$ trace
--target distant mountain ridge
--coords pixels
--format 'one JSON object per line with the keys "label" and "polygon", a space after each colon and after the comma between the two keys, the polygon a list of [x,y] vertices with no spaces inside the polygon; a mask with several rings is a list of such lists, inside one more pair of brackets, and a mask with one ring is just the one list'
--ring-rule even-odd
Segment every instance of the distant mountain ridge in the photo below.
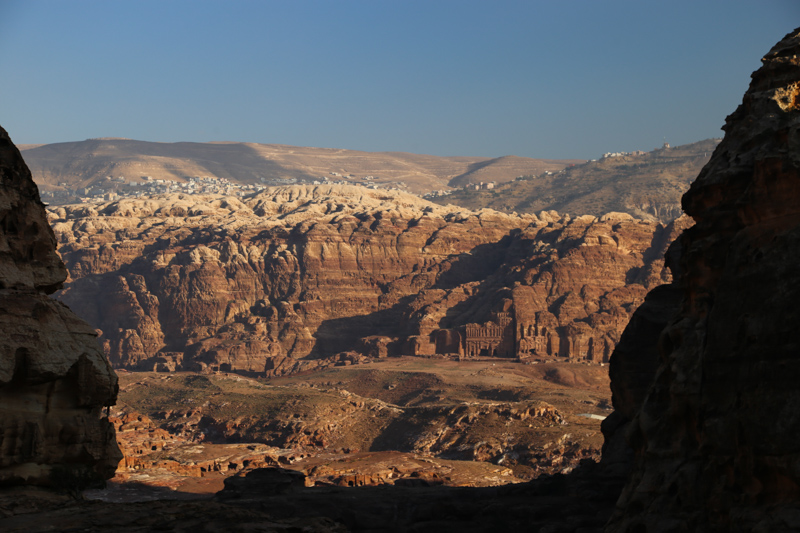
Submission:
{"label": "distant mountain ridge", "polygon": [[310,183],[324,179],[397,188],[419,194],[480,181],[509,181],[520,175],[560,170],[581,160],[534,159],[514,156],[497,158],[473,157],[445,157],[397,152],[370,152],[351,150],[289,146],[285,145],[230,142],[197,143],[193,142],[161,143],[115,138],[99,138],[76,142],[23,146],[23,155],[39,187],[44,191],[85,188],[103,183],[107,177],[124,177],[126,181],[141,181],[146,176],[156,179],[184,181],[189,177],[216,177],[240,184],[284,185],[287,180]]}
{"label": "distant mountain ridge", "polygon": [[[473,209],[488,208],[507,213],[535,213],[552,210],[575,215],[587,214],[598,216],[610,211],[625,212],[639,218],[668,222],[682,215],[680,198],[710,158],[720,140],[709,139],[672,148],[668,145],[650,152],[620,153],[568,167],[556,172],[550,171],[520,177],[511,182],[501,183],[491,188],[461,189],[447,195],[429,197],[432,201],[442,204],[453,204]],[[484,168],[478,165],[459,179],[469,176],[471,182],[481,181],[479,177]],[[493,161],[493,168],[500,168],[511,158],[499,158]]]}
{"label": "distant mountain ridge", "polygon": [[400,190],[420,195],[439,204],[453,204],[474,210],[488,208],[507,213],[536,213],[553,210],[563,214],[600,216],[608,212],[624,212],[640,218],[667,223],[681,215],[680,198],[708,160],[719,141],[712,139],[675,147],[666,146],[649,152],[613,153],[592,161],[524,158],[519,156],[483,157],[446,157],[398,152],[368,152],[352,150],[234,142],[191,142],[161,143],[118,138],[99,138],[76,142],[25,146],[22,153],[46,202],[53,204],[109,200],[116,198],[175,192],[201,192],[189,182],[212,177],[210,192],[243,196],[270,186],[343,184]]}

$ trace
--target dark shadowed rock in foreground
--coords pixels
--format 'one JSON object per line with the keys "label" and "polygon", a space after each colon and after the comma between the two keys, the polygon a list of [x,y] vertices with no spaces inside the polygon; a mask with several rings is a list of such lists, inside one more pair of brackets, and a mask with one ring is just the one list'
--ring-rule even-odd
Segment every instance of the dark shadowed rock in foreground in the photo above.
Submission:
{"label": "dark shadowed rock in foreground", "polygon": [[[630,420],[626,435],[635,455],[633,472],[606,531],[795,531],[800,527],[800,346],[797,334],[800,315],[800,60],[800,30],[793,31],[765,56],[739,108],[727,118],[725,138],[683,199],[683,208],[697,223],[682,234],[675,248],[681,259],[672,286],[682,297],[676,314],[659,336],[661,361],[648,392],[641,389],[641,381],[654,367],[654,326],[670,309],[664,286],[650,294],[651,305],[639,309],[612,360],[612,385],[618,424]],[[644,347],[637,353],[630,349],[640,340]],[[605,431],[613,436],[614,424],[606,423]]]}
{"label": "dark shadowed rock in foreground", "polygon": [[121,456],[114,438],[113,426],[100,416],[102,408],[115,402],[117,391],[117,379],[99,347],[94,330],[62,304],[46,296],[60,287],[66,277],[66,270],[55,251],[55,240],[29,171],[5,130],[0,127],[0,332],[0,484],[28,483],[61,485],[71,489],[95,479],[111,477]]}

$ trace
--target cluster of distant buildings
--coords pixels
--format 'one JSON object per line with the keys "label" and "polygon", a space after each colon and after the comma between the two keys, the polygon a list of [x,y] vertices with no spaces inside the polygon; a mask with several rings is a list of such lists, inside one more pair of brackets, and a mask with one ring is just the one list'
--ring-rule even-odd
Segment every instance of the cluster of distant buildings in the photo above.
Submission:
{"label": "cluster of distant buildings", "polygon": [[[640,150],[629,152],[609,152],[602,155],[601,158],[602,159],[617,157],[632,156],[642,156],[647,154],[647,152]],[[665,141],[660,149],[661,150],[669,150],[671,147],[669,143]],[[654,149],[659,151],[659,148]],[[595,161],[594,159],[590,161]]]}
{"label": "cluster of distant buildings", "polygon": [[470,183],[464,186],[464,190],[491,190],[495,188],[496,183],[495,181],[489,182],[482,182],[477,183]]}
{"label": "cluster of distant buildings", "polygon": [[[206,176],[184,177],[184,181],[178,181],[141,176],[137,179],[129,180],[122,176],[114,177],[108,176],[92,185],[71,190],[66,182],[59,183],[60,190],[40,189],[40,196],[44,202],[58,204],[86,202],[111,201],[125,198],[172,193],[195,194],[218,194],[232,196],[243,196],[260,191],[270,186],[283,186],[298,183],[298,178],[258,178],[258,184],[242,184],[233,182],[225,178]],[[352,174],[346,175],[336,172],[331,172],[332,179],[326,176],[313,180],[312,184],[340,184],[364,186],[372,189],[385,188],[395,190],[407,190],[405,182],[378,185],[374,181],[376,176],[368,176],[358,179]]]}
{"label": "cluster of distant buildings", "polygon": [[107,176],[101,181],[90,186],[70,190],[66,182],[58,183],[62,190],[41,190],[40,195],[44,201],[57,202],[78,202],[109,201],[145,195],[172,193],[199,194],[219,194],[243,196],[250,193],[265,188],[265,186],[237,184],[225,178],[209,177],[186,177],[184,182],[153,178],[149,176],[142,176],[137,180],[129,180],[122,176],[115,177]]}
{"label": "cluster of distant buildings", "polygon": [[[639,150],[629,152],[612,152],[604,153],[601,157],[601,159],[629,156],[638,156],[645,155],[646,152]],[[667,149],[670,146],[666,145]]]}
{"label": "cluster of distant buildings", "polygon": [[371,189],[408,190],[407,184],[402,181],[389,184],[379,184],[375,182],[380,176],[367,175],[360,178],[353,174],[350,174],[331,171],[328,176],[323,176],[313,180],[311,184],[318,185],[332,185],[332,184],[361,186]]}
{"label": "cluster of distant buildings", "polygon": [[453,190],[435,190],[424,194],[422,197],[426,199],[446,196],[452,194]]}
{"label": "cluster of distant buildings", "polygon": [[[464,190],[474,191],[485,190],[493,190],[496,185],[495,181],[488,182],[468,183],[461,188]],[[426,199],[446,196],[452,194],[453,190],[436,190],[422,195]]]}

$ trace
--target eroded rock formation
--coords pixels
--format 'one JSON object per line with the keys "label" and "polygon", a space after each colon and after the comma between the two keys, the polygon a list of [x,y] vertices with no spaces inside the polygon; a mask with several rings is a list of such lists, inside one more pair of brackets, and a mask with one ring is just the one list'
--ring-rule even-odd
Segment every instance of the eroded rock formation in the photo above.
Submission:
{"label": "eroded rock formation", "polygon": [[68,274],[55,251],[55,240],[31,175],[5,130],[0,128],[0,312],[0,430],[0,483],[26,483],[49,484],[53,468],[61,469],[62,482],[70,482],[65,477],[78,474],[74,469],[92,469],[102,479],[111,477],[121,456],[114,439],[113,427],[101,415],[101,409],[115,402],[117,391],[116,377],[96,340],[96,332],[75,315],[63,304],[46,296],[60,287]]}
{"label": "eroded rock formation", "polygon": [[518,356],[525,359],[607,362],[629,317],[649,289],[670,279],[660,259],[668,244],[689,222],[685,216],[665,227],[637,220],[625,214],[611,213],[597,219],[591,216],[553,220],[542,214],[537,222],[509,234],[505,246],[493,249],[493,269],[484,278],[450,288],[441,284],[422,289],[407,305],[408,340],[415,345],[406,348],[409,353],[426,354],[455,352],[467,356]]}
{"label": "eroded rock formation", "polygon": [[[310,368],[323,358],[354,351],[368,356],[453,354],[607,361],[626,322],[649,288],[668,280],[661,258],[668,243],[686,223],[685,217],[666,227],[621,214],[572,218],[552,213],[514,217],[487,210],[472,212],[451,206],[441,207],[404,193],[343,186],[293,187],[266,190],[242,199],[220,196],[178,195],[53,208],[50,217],[72,280],[59,297],[102,331],[101,339],[114,366],[156,369],[214,369],[282,373]],[[498,316],[505,316],[499,340],[488,342],[484,337]]]}
{"label": "eroded rock formation", "polygon": [[[726,120],[725,137],[683,199],[683,208],[697,222],[675,244],[676,278],[671,288],[660,288],[650,296],[625,333],[623,347],[612,358],[612,387],[618,423],[628,421],[627,438],[635,454],[634,470],[607,531],[796,531],[800,526],[800,409],[798,341],[800,283],[800,52],[800,28],[787,35],[764,58],[739,108]],[[659,337],[660,367],[652,361],[657,354],[652,348],[660,323],[668,322]],[[653,385],[646,391],[637,380],[649,381]],[[605,424],[604,430],[611,435],[616,424]],[[670,320],[666,318],[671,307],[678,311]],[[605,446],[619,451],[618,442]]]}

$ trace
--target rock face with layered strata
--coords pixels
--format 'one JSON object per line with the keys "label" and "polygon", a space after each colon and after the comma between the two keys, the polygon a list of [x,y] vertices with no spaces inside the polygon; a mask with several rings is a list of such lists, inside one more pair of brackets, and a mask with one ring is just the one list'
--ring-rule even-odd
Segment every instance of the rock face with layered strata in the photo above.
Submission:
{"label": "rock face with layered strata", "polygon": [[0,305],[0,430],[0,483],[50,483],[52,468],[89,468],[102,478],[110,478],[121,456],[114,439],[113,427],[100,416],[102,407],[115,403],[117,389],[116,377],[97,343],[95,331],[61,303],[48,297],[64,282],[67,273],[55,250],[55,241],[36,187],[18,151],[4,129],[0,128]]}
{"label": "rock face with layered strata", "polygon": [[218,369],[278,374],[310,368],[331,355],[356,352],[367,356],[452,354],[466,356],[469,328],[489,331],[498,316],[506,316],[508,354],[487,350],[476,355],[607,361],[629,316],[650,288],[669,279],[660,256],[685,220],[666,227],[622,214],[572,218],[552,213],[515,217],[488,210],[473,212],[450,206],[442,207],[400,192],[341,186],[273,188],[241,199],[220,196],[176,195],[50,209],[50,218],[72,280],[59,297],[103,332],[101,338],[111,362],[118,367],[160,369]]}
{"label": "rock face with layered strata", "polygon": [[[676,278],[671,291],[679,292],[678,304],[667,302],[672,297],[660,287],[650,314],[633,321],[623,337],[640,341],[651,358],[653,341],[659,336],[660,366],[632,361],[633,350],[621,350],[612,357],[612,387],[615,407],[622,419],[629,419],[628,440],[635,454],[634,470],[607,531],[796,531],[800,525],[800,388],[800,357],[796,331],[800,319],[800,110],[800,28],[787,35],[764,58],[739,108],[726,120],[725,137],[683,199],[683,209],[697,221],[675,244]],[[633,381],[650,373],[652,386],[645,391]],[[668,321],[660,336],[652,332],[655,323]],[[678,311],[670,320],[663,319],[670,305]]]}

